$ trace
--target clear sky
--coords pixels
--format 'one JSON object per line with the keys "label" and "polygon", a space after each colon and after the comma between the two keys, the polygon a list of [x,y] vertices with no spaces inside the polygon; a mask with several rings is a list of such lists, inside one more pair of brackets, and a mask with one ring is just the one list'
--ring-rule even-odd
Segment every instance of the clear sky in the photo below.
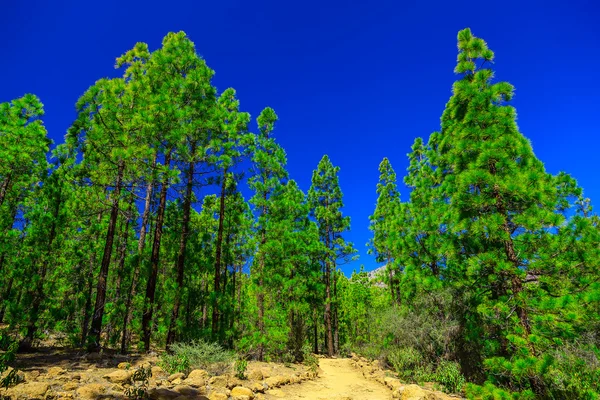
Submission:
{"label": "clear sky", "polygon": [[[406,156],[415,137],[426,137],[439,128],[439,118],[450,95],[456,56],[456,33],[469,26],[475,35],[486,40],[496,55],[496,77],[516,85],[514,104],[519,116],[518,124],[549,172],[565,171],[573,175],[597,207],[600,202],[600,6],[597,1],[515,1],[489,2],[372,1],[232,1],[228,0],[202,1],[3,1],[0,7],[0,103],[32,92],[40,97],[46,108],[45,122],[51,138],[59,144],[75,116],[74,105],[79,96],[100,77],[119,75],[113,68],[115,58],[141,40],[156,50],[166,32],[184,30],[195,43],[199,53],[216,72],[214,83],[220,91],[233,86],[238,92],[242,108],[255,118],[264,106],[273,106],[280,118],[275,135],[287,152],[290,175],[307,192],[312,171],[325,152],[340,169],[340,181],[345,197],[345,213],[351,216],[353,230],[346,236],[359,248],[361,259],[343,269],[348,272],[362,264],[369,270],[377,266],[364,247],[369,238],[368,217],[374,209],[379,161],[388,156],[401,181],[408,165]],[[402,199],[408,199],[408,190],[401,184]]]}

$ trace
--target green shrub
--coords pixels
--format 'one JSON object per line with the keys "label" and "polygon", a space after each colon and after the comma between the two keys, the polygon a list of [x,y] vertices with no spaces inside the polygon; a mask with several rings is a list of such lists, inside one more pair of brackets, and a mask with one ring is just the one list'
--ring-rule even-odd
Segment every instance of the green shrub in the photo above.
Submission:
{"label": "green shrub", "polygon": [[148,381],[152,374],[151,368],[150,366],[146,367],[142,367],[134,371],[132,375],[132,385],[128,387],[125,391],[125,396],[132,400],[144,400],[148,398]]}
{"label": "green shrub", "polygon": [[460,370],[459,364],[455,362],[443,360],[437,366],[433,380],[443,386],[443,390],[447,392],[454,393],[462,392],[465,383],[465,379]]}
{"label": "green shrub", "polygon": [[235,363],[234,368],[236,377],[241,380],[245,380],[246,378],[246,372],[248,363],[245,359],[241,358],[239,358]]}
{"label": "green shrub", "polygon": [[170,346],[170,353],[166,353],[161,356],[161,367],[170,373],[179,372],[187,372],[192,369],[204,369],[214,375],[220,375],[228,371],[233,361],[234,357],[232,353],[223,349],[219,344],[202,341],[194,341],[189,343],[176,343]]}

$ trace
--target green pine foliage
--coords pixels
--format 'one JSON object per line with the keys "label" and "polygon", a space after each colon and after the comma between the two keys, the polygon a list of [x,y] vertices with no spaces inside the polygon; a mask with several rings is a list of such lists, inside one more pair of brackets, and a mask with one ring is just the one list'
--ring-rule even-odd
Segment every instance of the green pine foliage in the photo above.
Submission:
{"label": "green pine foliage", "polygon": [[212,84],[213,73],[184,32],[167,34],[158,50],[140,42],[116,60],[121,77],[99,79],[76,102],[77,116],[62,143],[52,149],[43,122],[43,104],[31,93],[0,105],[0,370],[14,363],[14,354],[45,344],[48,333],[62,345],[94,351],[109,348],[125,353],[136,350],[169,349],[161,355],[164,367],[172,372],[201,367],[220,373],[232,367],[242,379],[248,359],[306,363],[316,373],[318,360],[313,353],[343,356],[355,352],[384,363],[406,382],[433,382],[443,391],[484,399],[536,398],[559,399],[597,399],[600,395],[600,219],[574,179],[565,173],[549,174],[516,124],[516,111],[509,103],[515,93],[512,84],[496,80],[492,69],[495,53],[467,28],[458,33],[457,79],[442,116],[440,130],[415,141],[408,155],[409,167],[403,181],[411,195],[401,202],[398,178],[387,157],[380,163],[374,210],[369,225],[373,235],[367,246],[383,268],[374,278],[362,268],[347,278],[339,268],[357,257],[353,245],[346,240],[351,220],[344,212],[339,170],[326,155],[319,161],[307,193],[288,174],[286,153],[274,136],[278,115],[267,106],[253,124],[232,87],[220,92]]}

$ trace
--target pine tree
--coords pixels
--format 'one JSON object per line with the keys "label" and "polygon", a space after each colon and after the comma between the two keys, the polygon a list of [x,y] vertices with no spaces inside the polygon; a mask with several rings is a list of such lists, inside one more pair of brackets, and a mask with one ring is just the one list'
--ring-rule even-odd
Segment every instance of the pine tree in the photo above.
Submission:
{"label": "pine tree", "polygon": [[320,257],[323,268],[323,277],[325,285],[325,307],[324,318],[326,329],[327,354],[332,357],[338,350],[334,345],[334,337],[337,337],[337,328],[334,324],[336,317],[336,309],[333,305],[335,301],[335,283],[333,276],[339,263],[350,260],[356,251],[351,243],[347,242],[343,239],[342,234],[350,229],[350,218],[342,216],[343,197],[338,178],[339,167],[334,167],[328,156],[324,154],[312,176],[312,184],[308,194],[309,202],[311,206],[311,213],[318,226],[320,239],[325,249]]}
{"label": "pine tree", "polygon": [[388,159],[384,158],[379,167],[380,177],[377,186],[377,191],[378,197],[374,213],[370,218],[370,229],[373,233],[374,237],[369,241],[370,248],[370,252],[375,255],[377,262],[386,262],[387,280],[390,290],[392,302],[400,304],[399,283],[400,269],[392,251],[393,244],[397,239],[395,229],[393,222],[400,211],[401,206],[400,199],[400,194],[397,189],[396,179],[396,175]]}

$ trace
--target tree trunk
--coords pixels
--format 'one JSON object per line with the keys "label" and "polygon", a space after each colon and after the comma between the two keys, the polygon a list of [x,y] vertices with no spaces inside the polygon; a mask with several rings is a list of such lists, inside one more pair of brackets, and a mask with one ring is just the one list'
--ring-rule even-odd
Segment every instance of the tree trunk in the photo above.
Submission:
{"label": "tree trunk", "polygon": [[[325,263],[325,287],[326,293],[325,312],[324,316],[327,333],[327,352],[329,357],[332,357],[334,354],[334,349],[331,304],[332,299],[331,294],[331,257],[328,253]],[[330,234],[330,230],[328,227],[327,231],[326,244],[326,248],[330,251],[331,241]]]}
{"label": "tree trunk", "polygon": [[20,342],[19,347],[21,351],[26,350],[30,350],[32,346],[35,334],[37,322],[39,317],[39,312],[42,300],[45,296],[43,290],[48,266],[48,262],[52,252],[52,247],[56,234],[57,221],[62,201],[62,196],[60,188],[59,191],[52,217],[52,223],[49,234],[47,247],[45,257],[43,258],[41,267],[39,273],[39,278],[34,290],[31,294],[33,298],[28,320],[27,330],[24,339]]}
{"label": "tree trunk", "polygon": [[[180,241],[176,263],[177,277],[177,288],[175,292],[175,296],[170,324],[167,336],[166,343],[167,348],[175,341],[177,320],[178,320],[181,297],[184,287],[184,274],[186,246],[189,233],[189,226],[191,205],[193,184],[194,166],[194,162],[189,162],[186,190],[183,206],[183,217]],[[190,149],[193,155],[196,147],[194,143]]]}
{"label": "tree trunk", "polygon": [[[138,241],[136,262],[135,263],[132,279],[128,292],[125,309],[125,316],[123,321],[121,341],[121,346],[120,350],[121,354],[126,354],[129,341],[130,341],[128,325],[132,318],[133,310],[132,303],[136,293],[136,289],[142,263],[144,249],[147,232],[147,228],[151,205],[152,194],[154,186],[154,179],[149,179],[146,189],[145,203],[140,230],[140,235]],[[155,170],[157,159],[157,154],[155,154],[152,165],[152,170]]]}
{"label": "tree trunk", "polygon": [[219,325],[219,308],[220,286],[221,264],[222,252],[223,232],[225,212],[225,201],[227,178],[227,169],[225,169],[223,173],[223,179],[221,187],[220,202],[219,220],[217,237],[215,261],[215,267],[214,286],[215,298],[212,311],[212,335],[215,339],[218,332]]}
{"label": "tree trunk", "polygon": [[107,287],[107,281],[113,246],[116,224],[118,218],[120,195],[124,170],[124,162],[120,161],[118,166],[117,179],[113,196],[109,225],[107,231],[105,246],[96,291],[96,299],[90,332],[91,340],[88,347],[88,351],[96,351],[100,349],[100,338],[102,327],[102,319],[103,319]]}
{"label": "tree trunk", "polygon": [[339,353],[339,332],[338,309],[337,285],[337,272],[334,268],[333,281],[333,314],[334,336],[334,353],[337,354]]}
{"label": "tree trunk", "polygon": [[[160,257],[160,248],[166,201],[168,186],[168,177],[165,175],[161,189],[158,209],[151,257],[151,270],[146,289],[146,298],[142,320],[143,342],[145,351],[149,351],[150,347],[151,330],[151,326],[153,315],[154,302]],[[171,150],[165,155],[165,166],[169,170],[171,158]]]}
{"label": "tree trunk", "polygon": [[3,294],[2,302],[0,304],[0,324],[1,322],[2,324],[5,313],[6,305],[6,301],[9,299],[14,279],[12,275],[8,282],[6,290]]}
{"label": "tree trunk", "polygon": [[12,174],[9,174],[6,178],[6,179],[2,184],[0,188],[0,207],[2,206],[4,202],[11,183],[11,178]]}

